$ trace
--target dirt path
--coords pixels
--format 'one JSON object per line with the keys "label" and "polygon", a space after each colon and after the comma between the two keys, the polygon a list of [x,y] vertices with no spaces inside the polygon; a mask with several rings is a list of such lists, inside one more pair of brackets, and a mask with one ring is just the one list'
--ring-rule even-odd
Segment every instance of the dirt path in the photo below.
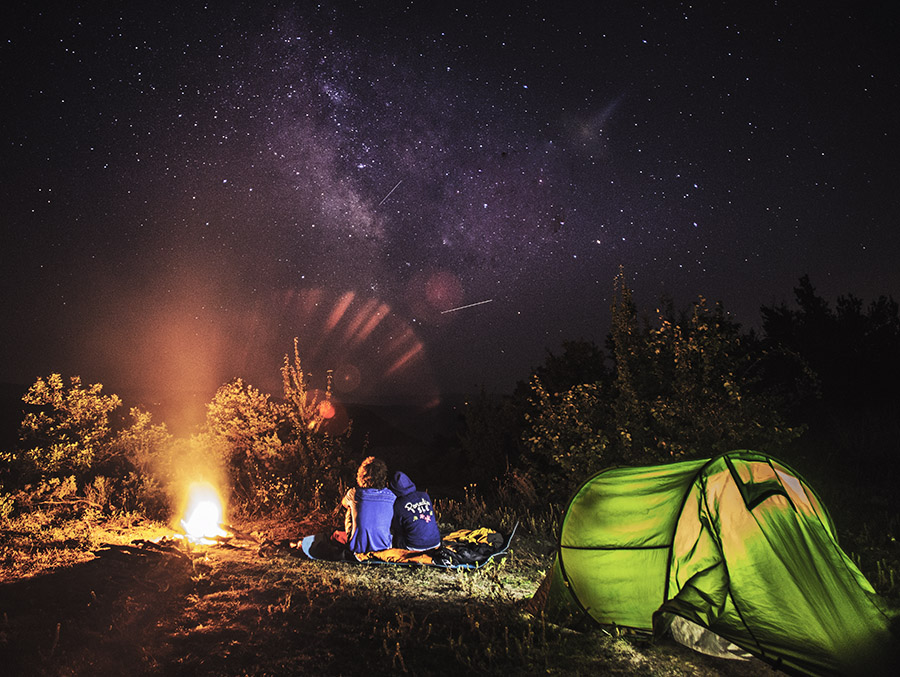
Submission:
{"label": "dirt path", "polygon": [[110,550],[95,559],[5,584],[0,589],[0,610],[2,614],[2,629],[0,633],[0,662],[7,674],[113,674],[121,670],[138,671],[145,661],[144,649],[161,619],[179,613],[192,584],[190,559],[161,553],[120,550]]}

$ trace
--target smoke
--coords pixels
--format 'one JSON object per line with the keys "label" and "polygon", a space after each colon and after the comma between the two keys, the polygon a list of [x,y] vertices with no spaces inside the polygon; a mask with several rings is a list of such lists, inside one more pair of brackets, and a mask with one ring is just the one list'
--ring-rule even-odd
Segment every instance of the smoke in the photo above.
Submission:
{"label": "smoke", "polygon": [[194,435],[190,437],[172,438],[166,446],[155,448],[153,452],[135,459],[142,473],[156,482],[163,492],[173,528],[178,528],[178,522],[184,515],[188,500],[191,486],[198,483],[208,484],[215,488],[221,496],[226,513],[231,489],[223,451],[210,435]]}

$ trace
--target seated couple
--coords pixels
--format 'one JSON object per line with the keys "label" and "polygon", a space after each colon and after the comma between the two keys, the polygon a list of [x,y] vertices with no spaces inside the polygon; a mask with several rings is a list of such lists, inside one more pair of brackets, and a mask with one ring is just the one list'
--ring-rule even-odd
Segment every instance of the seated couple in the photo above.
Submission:
{"label": "seated couple", "polygon": [[398,548],[416,551],[430,550],[440,546],[441,538],[431,499],[426,492],[417,490],[414,484],[404,472],[396,471],[389,483],[387,466],[380,458],[368,457],[362,463],[357,472],[357,486],[350,489],[342,499],[342,506],[346,509],[345,520],[345,531],[334,532],[333,539],[343,544],[354,554]]}

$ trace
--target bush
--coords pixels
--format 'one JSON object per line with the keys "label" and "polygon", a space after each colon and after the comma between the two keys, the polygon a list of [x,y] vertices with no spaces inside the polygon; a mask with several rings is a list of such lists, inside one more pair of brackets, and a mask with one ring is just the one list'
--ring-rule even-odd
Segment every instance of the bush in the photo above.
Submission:
{"label": "bush", "polygon": [[288,433],[289,469],[293,472],[295,496],[300,503],[317,508],[324,504],[337,504],[340,499],[344,476],[355,472],[349,461],[347,440],[350,434],[350,428],[337,436],[324,430],[324,423],[334,415],[334,408],[331,402],[332,392],[332,372],[328,372],[325,392],[322,396],[309,388],[308,377],[304,372],[300,361],[297,338],[294,338],[292,359],[286,354],[281,371],[284,402],[283,406],[284,420],[290,425]]}
{"label": "bush", "polygon": [[116,395],[102,395],[102,383],[83,388],[80,376],[71,377],[67,385],[59,374],[52,374],[47,379],[39,378],[22,398],[25,403],[38,409],[26,413],[20,428],[20,447],[0,457],[6,487],[17,491],[17,507],[27,511],[46,499],[47,486],[63,486],[71,489],[65,497],[54,495],[53,500],[107,512],[141,510],[155,517],[164,517],[168,509],[157,478],[173,439],[164,425],[154,425],[150,414],[137,408],[130,409],[131,424],[114,434],[109,416],[122,402]]}
{"label": "bush", "polygon": [[608,431],[613,417],[602,397],[600,384],[590,383],[575,386],[561,393],[549,393],[538,378],[532,380],[532,413],[525,413],[527,427],[522,439],[528,451],[524,459],[529,475],[536,480],[541,477],[542,494],[558,501],[566,499],[573,489],[573,484],[610,463],[608,456],[609,444]]}
{"label": "bush", "polygon": [[166,464],[166,458],[173,442],[173,437],[168,431],[166,424],[154,424],[150,413],[136,407],[130,409],[131,424],[118,432],[112,441],[110,457],[117,460],[123,459],[140,473],[150,476],[158,475]]}
{"label": "bush", "polygon": [[317,508],[332,499],[337,504],[342,473],[347,470],[346,435],[335,436],[323,431],[323,422],[332,415],[330,380],[322,398],[310,388],[299,358],[298,342],[295,338],[293,359],[286,355],[281,369],[284,392],[283,403],[273,402],[270,396],[237,379],[221,387],[207,406],[207,429],[212,447],[226,469],[236,506],[248,515],[305,507]]}
{"label": "bush", "polygon": [[[639,465],[710,456],[737,448],[755,448],[778,454],[802,432],[802,427],[789,425],[782,415],[780,397],[763,382],[764,348],[752,335],[745,335],[719,304],[711,308],[702,297],[685,312],[677,315],[670,304],[663,304],[654,321],[641,320],[621,271],[616,279],[612,308],[612,331],[608,341],[614,369],[605,369],[601,352],[583,346],[549,362],[535,374],[545,374],[561,389],[549,389],[538,375],[531,380],[527,404],[523,405],[522,458],[519,464],[542,499],[559,500],[568,496],[585,478],[604,467],[619,464]],[[571,383],[580,372],[586,379],[580,383]]]}
{"label": "bush", "polygon": [[21,446],[0,455],[0,482],[3,514],[11,514],[14,505],[27,510],[44,495],[53,483],[71,488],[73,495],[65,500],[105,511],[139,511],[164,520],[181,497],[181,489],[201,478],[214,483],[241,510],[249,514],[310,506],[317,508],[332,502],[337,505],[347,464],[346,441],[349,431],[338,437],[325,432],[322,424],[334,413],[329,382],[323,397],[310,389],[300,363],[298,346],[295,338],[293,360],[286,355],[282,369],[284,400],[278,403],[238,378],[220,387],[207,407],[207,430],[186,440],[174,439],[164,424],[155,424],[150,413],[134,407],[130,411],[131,421],[114,434],[109,416],[122,402],[116,395],[102,395],[102,383],[85,387],[76,375],[66,383],[58,373],[37,380],[22,399],[32,407],[21,424]]}
{"label": "bush", "polygon": [[272,465],[281,457],[282,445],[277,433],[281,423],[279,409],[270,400],[270,396],[262,393],[252,386],[244,384],[240,378],[220,387],[207,407],[207,429],[215,441],[214,446],[227,471],[235,496],[241,504],[251,504],[260,500],[261,484],[271,484],[266,478]]}
{"label": "bush", "polygon": [[60,374],[52,374],[45,379],[39,377],[23,397],[24,403],[40,409],[26,414],[20,429],[20,438],[25,448],[18,456],[22,472],[28,477],[57,477],[71,474],[86,476],[96,461],[103,459],[111,434],[109,414],[122,404],[117,395],[101,395],[103,385],[99,383],[84,387],[79,376],[71,376],[69,385],[65,384]]}

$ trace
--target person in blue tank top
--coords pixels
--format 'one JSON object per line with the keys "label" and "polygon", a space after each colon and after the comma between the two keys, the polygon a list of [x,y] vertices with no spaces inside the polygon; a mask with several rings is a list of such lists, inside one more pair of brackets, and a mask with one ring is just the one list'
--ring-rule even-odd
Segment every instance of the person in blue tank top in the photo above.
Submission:
{"label": "person in blue tank top", "polygon": [[417,490],[415,485],[405,473],[397,470],[391,479],[390,488],[397,496],[393,509],[393,519],[392,526],[394,547],[418,551],[434,549],[441,545],[441,538],[439,528],[431,499],[427,492]]}
{"label": "person in blue tank top", "polygon": [[357,472],[357,486],[348,490],[342,500],[342,506],[346,508],[345,519],[345,536],[341,537],[336,533],[337,540],[344,542],[349,550],[354,553],[362,553],[392,548],[391,525],[395,495],[387,486],[387,467],[383,460],[373,457],[367,457],[362,463]]}

